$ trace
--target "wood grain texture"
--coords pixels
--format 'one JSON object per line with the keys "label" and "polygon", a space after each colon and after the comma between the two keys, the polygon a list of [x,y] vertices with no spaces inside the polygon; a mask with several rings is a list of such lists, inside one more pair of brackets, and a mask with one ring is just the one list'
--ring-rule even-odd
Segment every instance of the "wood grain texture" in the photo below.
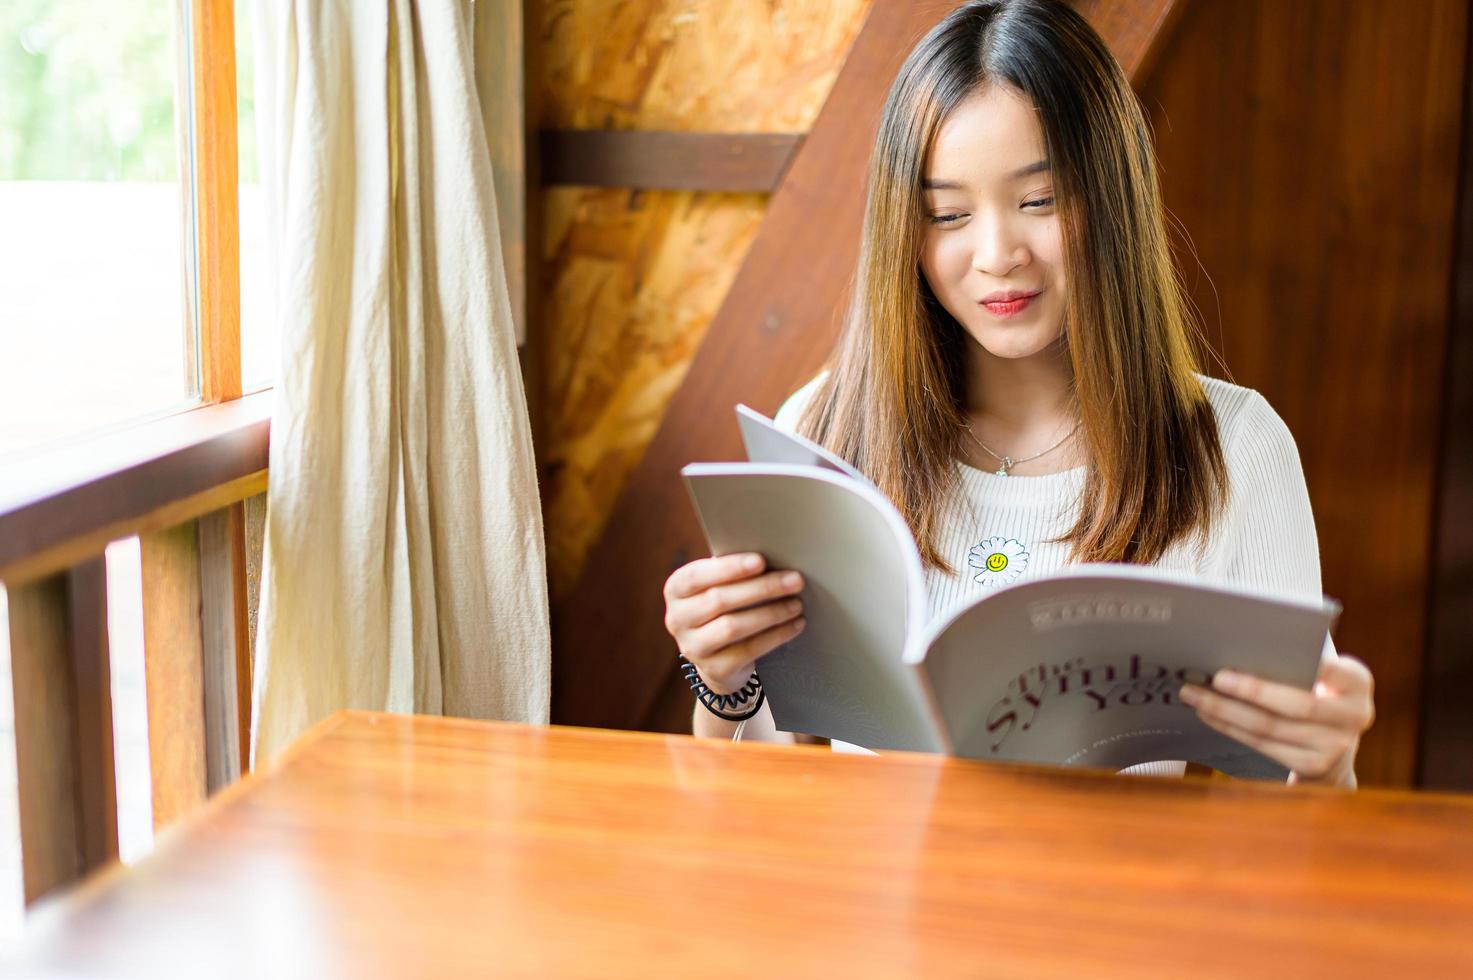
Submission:
{"label": "wood grain texture", "polygon": [[265,391],[219,405],[206,406],[50,449],[8,467],[4,484],[0,486],[0,580],[14,585],[61,570],[102,550],[111,541],[152,530],[162,530],[265,490],[273,393]]}
{"label": "wood grain texture", "polygon": [[240,337],[237,92],[233,0],[186,0],[191,58],[193,181],[195,289],[194,299],[199,333],[199,379],[201,400],[208,403],[230,400],[241,396]]}
{"label": "wood grain texture", "polygon": [[106,565],[103,556],[99,555],[73,566],[66,574],[67,590],[68,651],[74,699],[72,721],[75,726],[75,787],[80,835],[79,844],[83,871],[91,871],[118,857],[117,810]]}
{"label": "wood grain texture", "polygon": [[22,864],[25,900],[28,904],[81,878],[87,871],[101,866],[117,856],[117,824],[106,618],[106,571],[99,556],[71,571],[8,590]]}
{"label": "wood grain texture", "polygon": [[75,699],[68,656],[67,599],[65,575],[57,575],[8,590],[11,654],[15,708],[17,775],[25,898],[28,902],[80,876],[82,864],[78,846],[78,811],[74,785],[75,729]]}
{"label": "wood grain texture", "polygon": [[263,493],[248,498],[244,501],[245,521],[248,632],[251,655],[250,665],[254,665],[254,653],[259,610],[259,603],[265,532],[269,504],[267,495]]}
{"label": "wood grain texture", "polygon": [[207,793],[213,793],[239,778],[249,754],[251,675],[245,516],[244,503],[237,503],[205,515],[196,521],[198,546],[204,737]]}
{"label": "wood grain texture", "polygon": [[1467,708],[1473,701],[1473,72],[1468,69],[1473,53],[1473,32],[1470,28],[1464,63],[1463,134],[1458,178],[1457,223],[1438,466],[1437,509],[1434,525],[1428,656],[1422,686],[1423,701],[1418,785],[1473,792],[1473,715]]}
{"label": "wood grain texture", "polygon": [[[567,593],[633,467],[655,430],[755,233],[768,199],[756,194],[552,188],[540,195],[543,271],[535,355],[540,391],[533,413],[539,424],[550,579],[555,593]],[[547,129],[645,130],[735,134],[806,133],[828,92],[871,0],[743,0],[699,5],[683,0],[635,0],[618,4],[549,0],[539,4],[538,125]]]}
{"label": "wood grain texture", "polygon": [[198,807],[207,796],[205,701],[201,621],[200,554],[196,527],[193,522],[140,536],[146,692],[153,823],[156,829],[166,827]]}
{"label": "wood grain texture", "polygon": [[633,189],[771,193],[776,189],[803,137],[798,134],[733,134],[602,130],[543,130],[539,137],[544,186],[568,185]]}
{"label": "wood grain texture", "polygon": [[[1143,96],[1154,121],[1166,203],[1191,239],[1177,248],[1194,299],[1235,382],[1259,389],[1286,421],[1297,440],[1318,524],[1325,590],[1345,603],[1336,643],[1368,663],[1376,676],[1378,720],[1361,747],[1358,770],[1363,783],[1410,785],[1415,773],[1435,476],[1463,88],[1468,6],[1460,0],[1427,2],[1412,16],[1394,0],[1190,3]],[[1271,562],[1273,542],[1263,542],[1263,560]]]}
{"label": "wood grain texture", "polygon": [[[767,210],[759,233],[640,463],[630,476],[601,536],[596,538],[577,583],[567,590],[554,578],[554,720],[565,723],[688,730],[689,696],[661,694],[683,683],[673,668],[674,649],[662,627],[660,584],[673,568],[707,551],[678,475],[679,467],[692,460],[737,458],[741,449],[727,408],[739,400],[768,413],[817,370],[832,346],[857,254],[867,165],[884,97],[904,55],[953,4],[876,1],[812,130]],[[1106,36],[1129,72],[1138,69],[1155,41],[1134,28],[1125,37]],[[1169,2],[1142,2],[1131,6],[1147,21],[1164,25]],[[1135,24],[1128,16],[1111,23]]]}
{"label": "wood grain texture", "polygon": [[[698,971],[702,976],[1011,977],[1467,976],[1473,964],[1465,927],[1473,914],[1473,800],[1444,796],[1163,781],[979,764],[922,756],[852,757],[816,749],[378,715],[339,715],[322,724],[266,773],[226,792],[140,866],[113,871],[54,908],[16,953],[16,969],[79,976],[186,976],[206,962],[215,976],[586,976],[642,978]],[[718,936],[739,936],[742,955],[712,956]]]}
{"label": "wood grain texture", "polygon": [[694,4],[686,0],[637,0],[615,3],[580,0],[541,0],[541,127],[545,129],[622,129],[740,133],[805,133],[831,89],[836,72],[870,4],[865,0],[727,0],[718,4]]}
{"label": "wood grain texture", "polygon": [[1097,32],[1108,41],[1111,50],[1138,91],[1149,78],[1161,52],[1170,43],[1183,11],[1197,0],[1072,0],[1072,6],[1086,17]]}
{"label": "wood grain texture", "polygon": [[543,351],[545,388],[560,395],[547,403],[547,462],[544,480],[544,518],[547,531],[549,575],[554,596],[567,593],[631,469],[638,463],[694,356],[705,329],[737,271],[729,256],[744,254],[762,219],[765,201],[759,195],[702,195],[700,204],[681,195],[565,190],[544,193],[547,246],[556,248],[547,265],[555,277],[548,293],[549,328],[553,333]]}

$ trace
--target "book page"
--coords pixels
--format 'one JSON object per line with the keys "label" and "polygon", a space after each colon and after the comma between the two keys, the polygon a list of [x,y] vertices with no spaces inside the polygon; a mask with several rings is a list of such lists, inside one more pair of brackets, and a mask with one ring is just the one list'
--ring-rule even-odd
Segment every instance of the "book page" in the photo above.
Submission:
{"label": "book page", "polygon": [[1228,667],[1306,689],[1312,686],[1335,608],[1208,587],[1183,578],[1133,566],[1083,566],[1074,573],[1037,580],[1002,590],[934,625],[920,669],[930,681],[957,755],[976,758],[1122,769],[1145,761],[1182,760],[1200,763],[1233,775],[1283,779],[1288,771],[1257,752],[1207,727],[1177,696],[1183,681],[1208,686],[1213,672]]}
{"label": "book page", "polygon": [[873,485],[860,471],[845,460],[821,446],[795,433],[784,432],[770,419],[745,405],[738,404],[736,408],[739,426],[749,460],[758,463],[782,463],[811,465],[833,470],[868,485]]}

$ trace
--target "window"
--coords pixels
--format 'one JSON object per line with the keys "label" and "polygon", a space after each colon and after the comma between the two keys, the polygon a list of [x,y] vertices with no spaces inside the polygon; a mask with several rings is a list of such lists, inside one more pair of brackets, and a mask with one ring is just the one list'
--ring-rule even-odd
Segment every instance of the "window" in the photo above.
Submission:
{"label": "window", "polygon": [[174,0],[9,0],[0,6],[0,189],[0,455],[188,404],[197,397],[193,318],[187,315],[183,278],[186,252],[180,144],[180,100],[176,97],[177,33]]}

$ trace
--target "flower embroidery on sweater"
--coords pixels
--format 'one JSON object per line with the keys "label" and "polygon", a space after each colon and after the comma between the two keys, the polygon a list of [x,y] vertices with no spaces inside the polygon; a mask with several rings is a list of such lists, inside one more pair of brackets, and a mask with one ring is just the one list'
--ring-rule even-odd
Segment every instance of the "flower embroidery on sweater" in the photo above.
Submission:
{"label": "flower embroidery on sweater", "polygon": [[973,581],[991,589],[1014,582],[1027,569],[1030,555],[1025,546],[1016,539],[997,536],[986,539],[969,550],[967,566],[978,570],[973,576]]}

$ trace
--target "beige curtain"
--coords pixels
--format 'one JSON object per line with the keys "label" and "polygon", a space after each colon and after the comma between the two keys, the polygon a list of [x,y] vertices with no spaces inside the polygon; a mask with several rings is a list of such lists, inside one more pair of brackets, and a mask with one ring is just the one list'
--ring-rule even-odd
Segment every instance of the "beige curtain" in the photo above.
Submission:
{"label": "beige curtain", "polygon": [[498,237],[491,167],[474,81],[471,4],[446,0],[255,0],[258,129],[267,207],[268,262],[283,345],[272,430],[269,509],[256,664],[254,754],[267,760],[313,723],[340,708],[374,709],[546,723],[549,708],[550,668],[542,527],[528,424]]}

